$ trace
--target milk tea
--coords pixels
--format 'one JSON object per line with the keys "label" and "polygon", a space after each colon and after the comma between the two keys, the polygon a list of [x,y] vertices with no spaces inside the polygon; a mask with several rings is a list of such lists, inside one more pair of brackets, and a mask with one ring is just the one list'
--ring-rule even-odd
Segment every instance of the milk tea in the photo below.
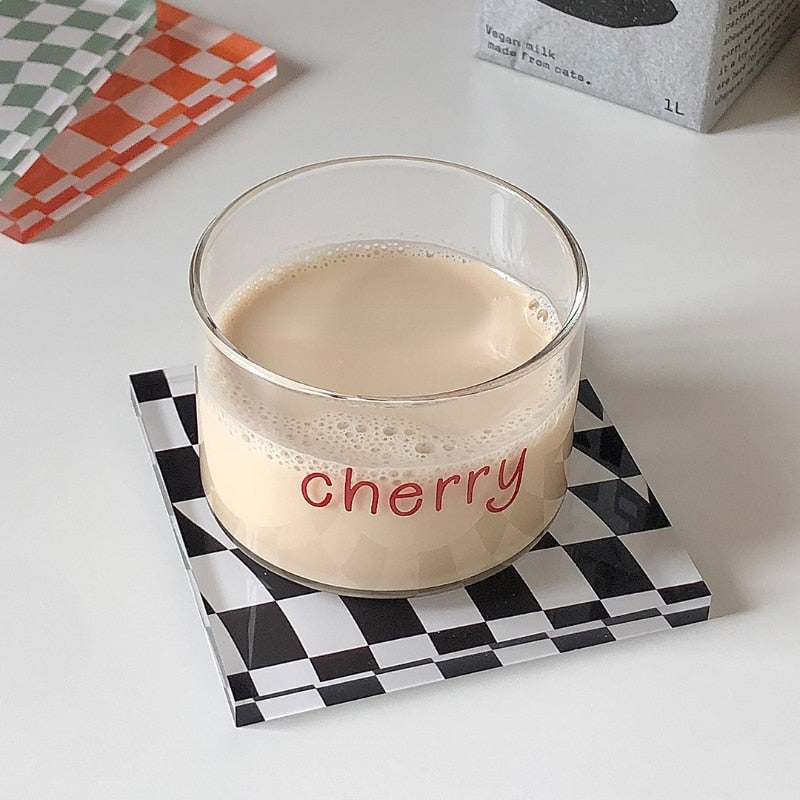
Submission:
{"label": "milk tea", "polygon": [[462,391],[511,372],[539,352],[560,331],[561,323],[548,297],[465,255],[441,248],[401,242],[350,242],[315,250],[239,288],[215,316],[222,334],[249,360],[278,376],[337,396],[289,387],[270,393],[264,383],[211,348],[201,373],[198,395],[202,477],[210,505],[223,526],[246,549],[280,573],[315,585],[355,594],[412,594],[466,581],[505,564],[530,546],[556,513],[566,491],[565,464],[571,446],[577,375],[567,375],[563,355],[554,355],[535,369],[482,390]]}

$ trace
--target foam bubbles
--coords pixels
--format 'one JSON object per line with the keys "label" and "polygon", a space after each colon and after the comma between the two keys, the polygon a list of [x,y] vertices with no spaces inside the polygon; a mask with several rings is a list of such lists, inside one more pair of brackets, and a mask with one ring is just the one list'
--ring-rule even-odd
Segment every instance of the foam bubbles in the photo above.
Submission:
{"label": "foam bubbles", "polygon": [[397,479],[412,476],[419,480],[449,472],[464,472],[480,463],[496,462],[523,447],[534,447],[571,415],[578,385],[566,386],[558,377],[560,370],[554,370],[545,383],[548,388],[536,402],[513,412],[493,427],[478,426],[457,436],[433,425],[414,422],[389,409],[377,414],[371,410],[368,416],[355,409],[328,410],[313,418],[297,418],[270,412],[262,406],[248,407],[231,403],[232,395],[220,395],[215,390],[213,406],[208,393],[204,395],[205,403],[230,433],[232,441],[240,441],[241,445],[293,470],[322,471],[332,476],[342,474],[346,466],[358,467],[363,478],[391,482]]}

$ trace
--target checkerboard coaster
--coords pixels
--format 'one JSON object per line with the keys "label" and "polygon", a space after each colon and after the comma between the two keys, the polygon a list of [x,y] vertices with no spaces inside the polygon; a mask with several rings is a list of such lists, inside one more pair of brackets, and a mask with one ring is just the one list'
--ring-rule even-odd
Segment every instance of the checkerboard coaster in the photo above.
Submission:
{"label": "checkerboard coaster", "polygon": [[124,57],[132,52],[155,22],[155,3],[150,0],[0,0],[0,157],[0,197],[33,165],[58,133],[64,129],[80,108],[107,79]]}
{"label": "checkerboard coaster", "polygon": [[[163,152],[277,75],[276,53],[260,43],[163,2],[158,2],[156,28],[123,60],[81,108],[70,124],[54,137],[43,152],[32,152],[33,162],[0,199],[0,232],[20,242],[30,241],[54,224]],[[26,0],[0,0],[0,10],[5,2],[30,2]],[[79,0],[58,0],[73,3]]]}
{"label": "checkerboard coaster", "polygon": [[237,727],[248,724],[652,632],[666,630],[707,619],[712,597],[695,566],[674,538],[665,515],[589,381],[581,380],[569,484],[565,503],[547,532],[529,552],[498,574],[466,587],[420,598],[380,600],[353,598],[312,590],[278,576],[253,561],[228,538],[211,513],[200,482],[193,367],[182,367],[131,375],[133,404],[141,423],[158,480]]}

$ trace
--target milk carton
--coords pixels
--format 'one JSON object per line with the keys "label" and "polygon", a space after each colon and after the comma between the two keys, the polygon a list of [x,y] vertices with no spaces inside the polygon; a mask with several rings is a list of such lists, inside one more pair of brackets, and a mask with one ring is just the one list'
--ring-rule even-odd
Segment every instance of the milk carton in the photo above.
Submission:
{"label": "milk carton", "polygon": [[800,25],[800,0],[478,0],[476,51],[478,57],[618,103],[699,131],[708,131]]}

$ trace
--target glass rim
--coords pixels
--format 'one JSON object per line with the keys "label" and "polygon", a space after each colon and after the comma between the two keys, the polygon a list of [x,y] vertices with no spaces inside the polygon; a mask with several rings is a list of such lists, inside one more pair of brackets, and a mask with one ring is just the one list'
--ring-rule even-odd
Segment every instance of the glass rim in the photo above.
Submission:
{"label": "glass rim", "polygon": [[[255,377],[290,390],[317,397],[362,404],[404,406],[427,404],[478,394],[505,386],[530,373],[561,349],[579,323],[585,308],[588,291],[588,272],[583,254],[573,234],[550,209],[526,191],[509,182],[481,170],[447,160],[403,155],[367,155],[324,160],[285,171],[256,184],[234,199],[207,225],[195,247],[190,261],[189,288],[194,308],[212,344],[225,356]],[[331,167],[378,162],[392,162],[441,167],[477,177],[516,196],[548,219],[571,253],[576,271],[576,290],[570,311],[557,333],[547,345],[524,362],[491,379],[449,391],[409,396],[375,396],[339,393],[301,382],[275,372],[253,361],[225,336],[217,325],[205,302],[201,284],[201,269],[205,254],[221,226],[246,202],[272,187],[302,175]]]}

